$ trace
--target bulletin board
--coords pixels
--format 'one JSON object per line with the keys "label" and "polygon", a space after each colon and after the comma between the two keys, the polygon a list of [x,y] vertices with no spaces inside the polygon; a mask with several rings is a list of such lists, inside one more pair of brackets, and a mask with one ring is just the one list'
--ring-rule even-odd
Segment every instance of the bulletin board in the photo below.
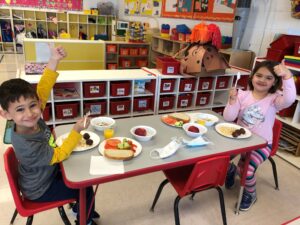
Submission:
{"label": "bulletin board", "polygon": [[130,16],[138,15],[143,16],[161,16],[162,0],[124,0],[124,14]]}
{"label": "bulletin board", "polygon": [[82,0],[0,0],[0,5],[5,6],[17,6],[24,7],[43,8],[51,9],[68,10],[76,10],[81,11],[82,9]]}
{"label": "bulletin board", "polygon": [[168,17],[181,18],[192,19],[211,20],[218,21],[233,22],[234,18],[235,9],[237,4],[237,0],[162,0],[162,13],[161,13],[163,17]]}

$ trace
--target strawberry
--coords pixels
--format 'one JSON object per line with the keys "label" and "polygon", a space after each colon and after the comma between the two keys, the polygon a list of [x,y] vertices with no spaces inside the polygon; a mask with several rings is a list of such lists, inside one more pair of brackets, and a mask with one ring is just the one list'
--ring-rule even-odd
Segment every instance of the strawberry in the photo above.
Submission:
{"label": "strawberry", "polygon": [[195,126],[190,126],[188,129],[188,131],[196,133],[199,133],[199,128],[198,128]]}

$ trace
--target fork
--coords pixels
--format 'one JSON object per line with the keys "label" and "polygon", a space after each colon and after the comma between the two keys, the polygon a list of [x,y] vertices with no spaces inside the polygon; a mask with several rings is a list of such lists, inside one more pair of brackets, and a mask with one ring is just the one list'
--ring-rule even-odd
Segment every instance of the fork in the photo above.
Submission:
{"label": "fork", "polygon": [[237,83],[238,81],[241,77],[241,73],[239,72],[238,71],[237,76],[234,87],[236,88],[237,87]]}

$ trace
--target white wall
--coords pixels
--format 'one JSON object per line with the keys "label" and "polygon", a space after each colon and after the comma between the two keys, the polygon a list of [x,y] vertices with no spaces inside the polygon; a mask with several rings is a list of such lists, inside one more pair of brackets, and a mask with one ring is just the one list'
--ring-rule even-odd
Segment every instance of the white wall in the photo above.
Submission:
{"label": "white wall", "polygon": [[[295,19],[290,16],[291,12],[290,1],[284,0],[252,0],[251,8],[248,22],[241,48],[254,51],[257,55],[262,56],[266,55],[267,49],[274,37],[278,33],[289,33],[290,31],[297,32],[300,36],[300,19]],[[185,24],[191,28],[202,21],[196,20],[161,18],[134,16],[124,16],[124,0],[109,0],[119,7],[118,12],[119,19],[130,21],[136,21],[149,22],[152,28],[160,28],[162,24],[169,24],[173,28],[180,24]],[[220,27],[222,35],[231,36],[232,34],[232,23],[228,23],[211,21],[207,21],[207,23],[215,23]],[[83,7],[87,9],[92,7],[96,7],[99,0],[83,0]]]}

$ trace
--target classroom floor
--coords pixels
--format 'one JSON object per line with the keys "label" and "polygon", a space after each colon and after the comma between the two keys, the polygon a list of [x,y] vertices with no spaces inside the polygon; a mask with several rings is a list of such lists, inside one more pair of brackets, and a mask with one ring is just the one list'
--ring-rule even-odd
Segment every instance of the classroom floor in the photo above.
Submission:
{"label": "classroom floor", "polygon": [[[173,203],[176,196],[175,192],[169,184],[164,189],[158,202],[154,213],[150,212],[149,210],[158,186],[165,176],[160,172],[145,175],[108,183],[100,186],[96,196],[96,209],[101,215],[101,219],[95,222],[102,225],[169,225],[174,224],[173,207]],[[234,189],[230,190],[223,189],[224,193],[227,217],[228,224],[239,225],[279,225],[300,215],[300,197],[299,193],[300,187],[300,170],[278,157],[274,157],[278,170],[280,191],[275,190],[271,164],[267,162],[260,166],[257,172],[257,194],[258,200],[252,208],[247,212],[242,212],[236,216],[234,212],[234,206],[237,199],[238,189],[238,184]],[[181,224],[198,225],[213,225],[222,224],[218,195],[215,190],[209,190],[196,195],[194,201],[191,201],[187,198],[182,199],[179,205]],[[1,159],[0,164],[0,224],[8,224],[14,211],[15,207],[4,170],[3,159]],[[3,58],[0,64],[0,83],[8,79],[16,77],[17,69],[23,66],[23,55],[6,54]],[[33,224],[38,225],[52,225],[63,224],[56,209],[35,215]],[[3,154],[8,145],[4,145],[2,141],[6,121],[0,117],[0,153]],[[14,224],[25,224],[27,219],[17,216]],[[71,214],[69,209],[65,209],[70,219],[74,225],[74,218]],[[300,222],[294,221],[293,225],[300,224]]]}

